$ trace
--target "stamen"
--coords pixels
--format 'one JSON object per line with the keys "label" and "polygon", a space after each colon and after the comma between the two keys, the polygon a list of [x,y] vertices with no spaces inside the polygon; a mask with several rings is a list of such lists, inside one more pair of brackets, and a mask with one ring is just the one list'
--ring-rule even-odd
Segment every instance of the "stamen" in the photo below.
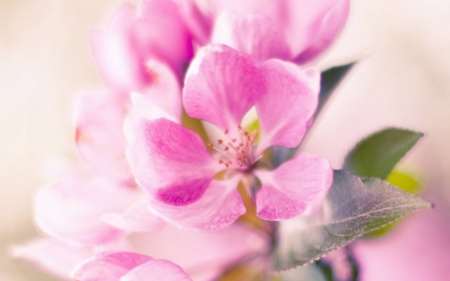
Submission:
{"label": "stamen", "polygon": [[227,135],[229,131],[228,130],[227,128],[224,132],[225,135]]}
{"label": "stamen", "polygon": [[219,145],[223,143],[223,140],[221,139],[219,139],[218,142]]}

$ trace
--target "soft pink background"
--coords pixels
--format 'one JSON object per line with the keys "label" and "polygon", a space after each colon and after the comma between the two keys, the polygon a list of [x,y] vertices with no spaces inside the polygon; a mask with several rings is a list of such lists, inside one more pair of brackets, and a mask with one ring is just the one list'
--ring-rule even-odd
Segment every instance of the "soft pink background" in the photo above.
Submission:
{"label": "soft pink background", "polygon": [[[443,0],[360,0],[354,1],[349,23],[335,47],[320,63],[322,67],[355,59],[362,60],[354,72],[337,91],[322,115],[306,146],[309,152],[330,158],[335,169],[340,167],[345,154],[357,140],[369,133],[388,125],[405,127],[424,132],[426,136],[402,164],[404,168],[418,172],[426,184],[424,197],[437,204],[435,209],[412,215],[390,235],[375,243],[359,245],[358,252],[363,259],[364,281],[431,280],[445,280],[450,268],[445,265],[450,257],[450,78],[450,2]],[[26,241],[36,235],[32,218],[32,203],[35,192],[48,180],[47,169],[49,162],[62,156],[70,160],[74,156],[72,119],[71,114],[74,97],[77,91],[102,84],[88,44],[88,32],[90,28],[100,25],[119,1],[103,0],[94,1],[80,0],[0,0],[0,7],[0,265],[0,280],[51,280],[25,265],[11,261],[7,256],[8,246]]]}

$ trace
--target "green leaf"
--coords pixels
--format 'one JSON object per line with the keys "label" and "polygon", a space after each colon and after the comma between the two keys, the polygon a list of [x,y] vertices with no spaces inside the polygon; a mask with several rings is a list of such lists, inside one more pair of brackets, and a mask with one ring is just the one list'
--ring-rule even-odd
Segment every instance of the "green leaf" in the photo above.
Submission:
{"label": "green leaf", "polygon": [[400,160],[417,142],[423,135],[422,133],[396,128],[388,128],[375,133],[364,139],[356,145],[354,149],[348,154],[345,160],[344,169],[351,171],[361,177],[376,177],[382,179],[386,179],[394,167]]}
{"label": "green leaf", "polygon": [[353,62],[348,64],[334,67],[326,70],[322,72],[321,77],[321,88],[319,96],[319,103],[318,108],[316,112],[316,117],[324,105],[331,95],[331,94],[337,87],[343,79],[349,72],[355,64],[357,62]]}
{"label": "green leaf", "polygon": [[[386,180],[390,184],[397,187],[402,190],[411,194],[418,194],[421,190],[421,185],[419,181],[414,177],[414,175],[406,172],[402,172],[394,170],[389,175]],[[364,235],[365,238],[374,238],[379,237],[387,233],[395,227],[401,220],[400,220],[373,231]]]}
{"label": "green leaf", "polygon": [[272,277],[271,281],[329,281],[329,279],[326,279],[318,266],[314,264],[312,264],[302,267],[298,267],[294,269],[288,271],[284,271],[276,274]]}
{"label": "green leaf", "polygon": [[345,245],[364,234],[391,223],[412,212],[425,208],[429,208],[430,204],[416,196],[400,190],[379,179],[372,178],[363,180],[345,170],[336,170],[334,174],[334,181],[328,195],[326,203],[321,212],[307,221],[303,221],[302,227],[292,232],[281,239],[275,249],[274,270],[279,271],[293,268],[310,263],[330,252]]}

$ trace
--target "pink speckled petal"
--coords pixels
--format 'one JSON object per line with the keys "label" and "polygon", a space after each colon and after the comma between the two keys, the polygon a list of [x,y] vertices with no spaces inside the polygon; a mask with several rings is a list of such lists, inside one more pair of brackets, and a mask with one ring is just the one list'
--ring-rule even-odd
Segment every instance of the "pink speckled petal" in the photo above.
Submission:
{"label": "pink speckled petal", "polygon": [[108,243],[124,235],[123,232],[101,221],[100,218],[103,214],[114,212],[124,212],[136,199],[136,193],[128,187],[119,186],[113,182],[104,178],[93,178],[87,181],[81,180],[78,182],[74,181],[57,184],[46,187],[39,192],[36,199],[35,213],[37,223],[43,231],[52,236],[73,245],[82,246],[91,246]]}
{"label": "pink speckled petal", "polygon": [[114,252],[112,253],[102,253],[78,266],[78,267],[72,274],[77,281],[120,281],[122,276],[126,275],[130,271],[135,268],[152,260],[154,260],[151,257],[131,252]]}
{"label": "pink speckled petal", "polygon": [[123,131],[124,120],[127,113],[126,105],[126,101],[121,97],[115,93],[107,91],[101,92],[86,92],[79,98],[76,110],[76,141],[79,152],[88,163],[100,174],[116,180],[121,183],[133,183],[134,181],[130,168],[125,157],[126,141]]}
{"label": "pink speckled petal", "polygon": [[268,220],[277,220],[288,219],[304,213],[310,213],[316,210],[322,203],[332,183],[333,172],[329,161],[323,158],[300,154],[291,160],[283,164],[272,172],[262,171],[257,171],[256,174],[260,178],[262,185],[256,197],[257,215],[262,218]]}
{"label": "pink speckled petal", "polygon": [[158,200],[151,200],[150,204],[154,210],[180,227],[185,229],[204,230],[213,231],[225,228],[232,224],[238,217],[245,213],[246,210],[241,197],[237,189],[238,178],[225,181],[221,181],[213,180],[207,190],[199,200],[187,206],[174,206],[162,203]]}
{"label": "pink speckled petal", "polygon": [[262,66],[267,91],[260,93],[256,103],[256,110],[259,118],[261,129],[261,140],[259,146],[261,151],[268,147],[273,145],[289,147],[294,147],[298,145],[302,139],[310,125],[318,103],[318,99],[320,75],[317,71],[310,69],[305,71],[300,69],[293,64],[273,59],[265,62]]}
{"label": "pink speckled petal", "polygon": [[126,231],[133,232],[148,232],[160,229],[165,225],[165,222],[150,210],[148,203],[144,201],[135,204],[130,207],[122,214],[114,213],[106,214],[101,217],[101,220],[117,228],[122,229]]}
{"label": "pink speckled petal", "polygon": [[249,55],[240,52],[223,45],[210,45],[201,49],[191,65],[186,76],[185,85],[183,95],[183,103],[188,115],[194,118],[202,119],[216,125],[223,130],[235,130],[240,123],[243,117],[252,106],[257,95],[264,91],[264,87],[256,60]]}
{"label": "pink speckled petal", "polygon": [[122,277],[119,281],[142,281],[153,280],[176,281],[192,281],[192,279],[184,272],[182,268],[175,264],[169,261],[165,260],[161,260],[153,259],[135,268]]}
{"label": "pink speckled petal", "polygon": [[127,155],[138,184],[146,190],[155,198],[167,204],[177,206],[188,205],[200,199],[203,194],[220,168],[219,164],[207,150],[200,137],[195,133],[172,121],[163,118],[152,121],[137,116],[128,119],[125,129],[129,145]]}
{"label": "pink speckled petal", "polygon": [[49,274],[60,279],[57,280],[71,280],[70,274],[74,267],[84,260],[89,258],[92,254],[90,249],[69,246],[68,244],[52,238],[40,238],[19,246],[14,246],[11,251],[14,258],[27,261],[35,265]]}
{"label": "pink speckled petal", "polygon": [[211,43],[224,44],[233,48],[251,55],[258,61],[262,62],[271,58],[279,58],[285,60],[291,60],[291,55],[290,48],[286,41],[284,33],[276,23],[270,18],[264,15],[252,14],[245,16],[241,16],[235,13],[229,12],[221,15],[215,23],[214,30],[212,37]]}

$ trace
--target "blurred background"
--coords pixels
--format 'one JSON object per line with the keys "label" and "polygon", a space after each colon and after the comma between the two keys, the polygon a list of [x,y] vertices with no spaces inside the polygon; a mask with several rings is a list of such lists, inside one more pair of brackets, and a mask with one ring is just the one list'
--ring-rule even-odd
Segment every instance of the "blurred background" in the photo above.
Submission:
{"label": "blurred background", "polygon": [[[361,265],[363,281],[434,280],[447,280],[450,273],[450,172],[450,2],[443,0],[354,0],[348,24],[334,48],[319,61],[319,67],[323,68],[356,60],[360,61],[333,96],[319,118],[305,147],[308,152],[329,158],[335,168],[340,168],[346,154],[358,140],[370,133],[387,126],[397,126],[424,132],[425,136],[401,163],[401,169],[413,172],[424,184],[423,197],[436,205],[434,209],[411,215],[385,237],[370,241],[358,241],[355,246]],[[34,280],[53,280],[28,265],[10,259],[7,254],[10,247],[24,242],[37,235],[32,216],[34,194],[48,181],[47,168],[54,159],[74,157],[72,114],[74,96],[81,90],[102,85],[88,42],[88,30],[103,24],[110,13],[121,1],[103,0],[92,1],[82,0],[0,0],[0,270],[0,280],[11,281]]]}

